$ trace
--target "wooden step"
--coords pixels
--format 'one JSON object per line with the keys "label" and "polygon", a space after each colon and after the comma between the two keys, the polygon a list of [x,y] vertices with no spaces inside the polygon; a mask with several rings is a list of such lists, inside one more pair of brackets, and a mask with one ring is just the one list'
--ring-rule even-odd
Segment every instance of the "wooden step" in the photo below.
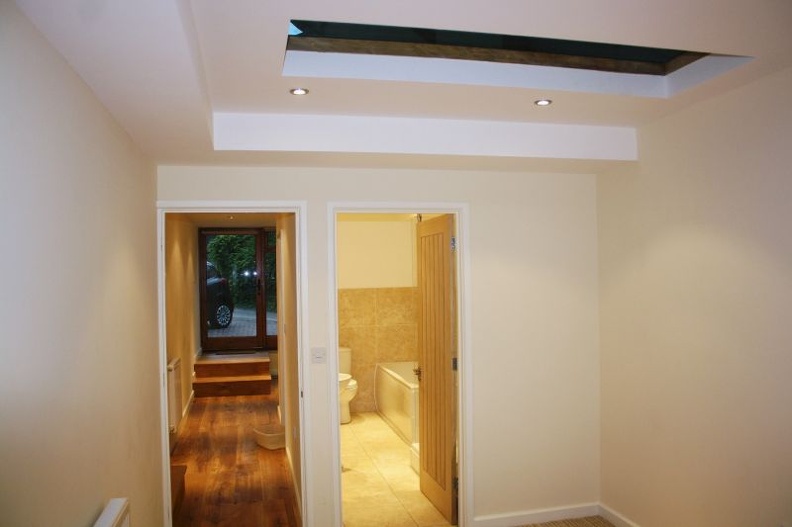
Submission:
{"label": "wooden step", "polygon": [[242,376],[238,375],[230,376],[208,377],[199,377],[194,380],[193,385],[194,397],[208,397],[232,395],[262,395],[269,394],[271,390],[271,374],[266,374]]}
{"label": "wooden step", "polygon": [[197,360],[194,365],[194,370],[197,378],[216,377],[251,376],[269,374],[270,358],[218,358],[206,359],[202,358]]}

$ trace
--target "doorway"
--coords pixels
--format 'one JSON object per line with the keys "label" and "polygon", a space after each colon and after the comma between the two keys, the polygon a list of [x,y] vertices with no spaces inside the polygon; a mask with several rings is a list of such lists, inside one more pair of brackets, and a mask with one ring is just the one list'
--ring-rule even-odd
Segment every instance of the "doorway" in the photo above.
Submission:
{"label": "doorway", "polygon": [[[351,420],[339,426],[343,520],[348,527],[398,521],[402,525],[455,525],[457,521],[457,450],[459,446],[457,359],[457,328],[459,317],[456,284],[457,263],[455,213],[370,213],[348,212],[335,214],[336,277],[338,349],[351,349],[351,365],[347,359],[339,360],[339,373],[350,373],[357,384],[357,394],[349,404]],[[347,404],[342,394],[340,404]]]}
{"label": "doorway", "polygon": [[[303,429],[303,402],[300,396],[303,379],[299,357],[305,330],[301,321],[302,292],[305,262],[303,257],[305,234],[300,219],[304,207],[292,205],[284,208],[263,205],[259,210],[244,209],[206,210],[188,204],[182,207],[172,205],[160,209],[158,215],[160,286],[160,360],[164,379],[168,379],[166,366],[178,359],[181,363],[181,426],[187,426],[190,409],[193,405],[192,370],[203,350],[201,344],[201,322],[207,320],[206,300],[199,302],[199,289],[211,279],[204,255],[213,254],[210,250],[200,248],[202,238],[221,235],[255,233],[265,247],[269,244],[273,250],[254,249],[265,260],[252,267],[264,283],[267,271],[267,254],[271,254],[272,284],[261,284],[261,303],[266,310],[268,294],[276,305],[278,318],[271,334],[280,334],[280,339],[259,354],[268,354],[272,361],[275,400],[270,396],[260,403],[245,402],[239,410],[239,422],[251,415],[251,408],[266,408],[266,412],[253,411],[255,423],[239,427],[239,437],[252,456],[262,444],[253,430],[258,425],[273,425],[273,416],[288,433],[283,433],[282,464],[294,486],[290,488],[300,516],[305,517],[302,489],[305,467],[302,459]],[[179,491],[171,478],[170,455],[174,433],[169,433],[169,406],[171,391],[168,383],[162,389],[163,476],[165,504],[172,504]],[[173,525],[173,510],[166,506],[164,525]],[[217,525],[234,525],[234,511],[227,510],[228,521]],[[226,410],[242,397],[231,397],[222,407]],[[234,310],[243,305],[244,301],[235,303]],[[243,266],[238,266],[237,271],[244,276]],[[208,449],[212,447],[211,442],[202,441]],[[269,408],[270,400],[278,407]],[[266,334],[266,318],[262,325]]]}

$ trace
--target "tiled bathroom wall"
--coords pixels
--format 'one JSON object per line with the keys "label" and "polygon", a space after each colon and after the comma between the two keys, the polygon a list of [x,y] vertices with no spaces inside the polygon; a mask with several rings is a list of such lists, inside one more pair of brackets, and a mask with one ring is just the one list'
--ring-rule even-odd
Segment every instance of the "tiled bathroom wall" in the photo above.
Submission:
{"label": "tiled bathroom wall", "polygon": [[392,288],[340,289],[338,293],[339,345],[352,348],[352,376],[357,380],[359,388],[356,398],[352,400],[350,408],[352,412],[367,412],[375,410],[374,391],[375,366],[377,362],[418,361],[417,332],[418,309],[417,302],[417,288],[412,287]]}

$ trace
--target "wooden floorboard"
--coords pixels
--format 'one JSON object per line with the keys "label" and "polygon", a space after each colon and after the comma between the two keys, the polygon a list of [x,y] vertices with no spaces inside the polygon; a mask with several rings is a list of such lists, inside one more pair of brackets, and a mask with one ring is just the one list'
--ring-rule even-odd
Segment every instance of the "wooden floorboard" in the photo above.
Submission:
{"label": "wooden floorboard", "polygon": [[180,508],[174,512],[174,527],[301,527],[284,448],[270,451],[257,445],[252,429],[270,423],[277,423],[277,388],[274,382],[271,394],[263,395],[195,398],[182,433],[171,456],[171,464],[188,466],[185,476],[185,495]]}

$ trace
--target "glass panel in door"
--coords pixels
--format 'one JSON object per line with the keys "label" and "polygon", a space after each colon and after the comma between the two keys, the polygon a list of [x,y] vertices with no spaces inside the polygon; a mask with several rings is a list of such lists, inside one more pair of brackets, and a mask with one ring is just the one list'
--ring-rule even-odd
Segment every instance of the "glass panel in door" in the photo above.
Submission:
{"label": "glass panel in door", "polygon": [[264,347],[264,322],[261,274],[263,270],[262,261],[261,230],[244,231],[202,230],[200,237],[201,260],[204,274],[201,284],[201,306],[202,346],[204,350],[235,350],[248,348],[259,349]]}

